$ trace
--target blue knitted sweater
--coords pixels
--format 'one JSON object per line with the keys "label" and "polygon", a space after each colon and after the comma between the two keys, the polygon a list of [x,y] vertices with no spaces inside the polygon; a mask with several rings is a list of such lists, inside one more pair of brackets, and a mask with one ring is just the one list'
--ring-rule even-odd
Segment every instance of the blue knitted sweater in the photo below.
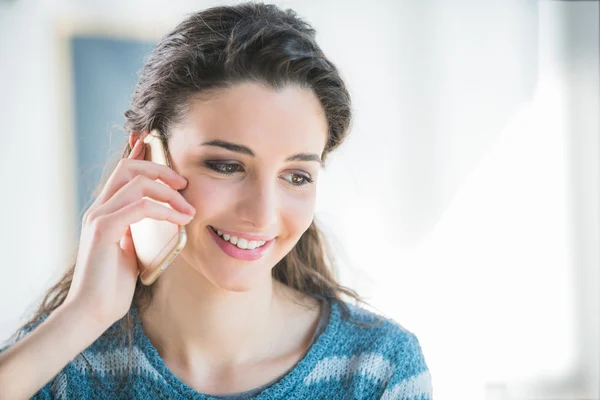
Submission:
{"label": "blue knitted sweater", "polygon": [[[294,367],[271,384],[249,398],[259,400],[276,399],[297,400],[314,399],[399,399],[432,400],[431,378],[417,337],[396,322],[349,303],[335,301],[330,304],[328,320],[303,357]],[[90,346],[77,356],[51,381],[35,394],[34,399],[195,399],[209,400],[216,398],[196,392],[170,371],[146,335],[136,310],[133,305],[130,312],[134,322],[133,337],[133,353],[129,353],[128,341],[118,334],[118,322],[112,326]],[[47,314],[21,335],[19,341],[44,320]]]}

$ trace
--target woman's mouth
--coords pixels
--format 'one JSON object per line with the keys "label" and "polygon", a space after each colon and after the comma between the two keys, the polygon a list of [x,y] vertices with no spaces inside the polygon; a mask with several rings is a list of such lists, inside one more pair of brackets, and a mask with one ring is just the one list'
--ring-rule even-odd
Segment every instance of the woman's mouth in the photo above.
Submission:
{"label": "woman's mouth", "polygon": [[267,241],[261,240],[248,240],[244,238],[229,235],[219,231],[211,226],[207,226],[209,233],[213,238],[221,250],[228,255],[234,258],[245,260],[255,260],[260,258],[273,243],[275,239]]}
{"label": "woman's mouth", "polygon": [[237,236],[233,236],[223,233],[219,230],[211,226],[209,226],[220,238],[231,243],[231,244],[235,245],[239,248],[244,250],[249,249],[251,250],[262,246],[267,242],[263,240],[256,241],[254,240],[248,240],[244,238],[238,238]]}

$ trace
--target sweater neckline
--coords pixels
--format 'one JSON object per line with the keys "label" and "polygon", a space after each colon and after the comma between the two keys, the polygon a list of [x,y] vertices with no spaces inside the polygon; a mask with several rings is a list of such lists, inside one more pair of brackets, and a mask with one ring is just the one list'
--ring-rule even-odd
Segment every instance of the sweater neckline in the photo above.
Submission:
{"label": "sweater neckline", "polygon": [[[275,383],[257,395],[255,399],[272,398],[280,398],[302,381],[310,372],[319,360],[323,359],[326,352],[333,344],[341,319],[339,307],[337,300],[331,300],[331,310],[329,320],[324,330],[317,338],[305,353],[301,360]],[[154,346],[146,335],[135,305],[132,305],[131,310],[135,321],[134,330],[137,345],[155,370],[173,389],[185,398],[203,400],[213,398],[209,395],[203,394],[190,387],[169,369]]]}

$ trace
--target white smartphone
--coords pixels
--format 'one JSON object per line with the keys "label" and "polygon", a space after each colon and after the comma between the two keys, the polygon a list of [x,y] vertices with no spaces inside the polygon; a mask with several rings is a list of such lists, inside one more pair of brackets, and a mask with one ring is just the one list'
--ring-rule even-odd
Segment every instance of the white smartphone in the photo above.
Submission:
{"label": "white smartphone", "polygon": [[[140,271],[140,280],[144,285],[149,286],[159,277],[185,246],[187,239],[185,226],[148,218],[144,219],[130,226],[133,241],[138,260],[138,267]],[[169,155],[157,130],[153,130],[143,139],[145,148],[145,160],[172,167]],[[160,203],[172,208],[169,203]],[[158,179],[156,180],[161,183],[166,184]]]}

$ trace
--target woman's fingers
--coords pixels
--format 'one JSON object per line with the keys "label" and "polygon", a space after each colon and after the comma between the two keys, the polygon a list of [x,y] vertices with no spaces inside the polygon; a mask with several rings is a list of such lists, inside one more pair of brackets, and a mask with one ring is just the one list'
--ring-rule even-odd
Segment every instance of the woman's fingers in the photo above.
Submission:
{"label": "woman's fingers", "polygon": [[146,197],[140,199],[121,208],[112,213],[100,215],[89,219],[88,222],[91,226],[93,235],[96,241],[108,243],[120,243],[121,238],[126,234],[130,225],[140,221],[145,218],[166,221],[179,225],[185,225],[191,221],[194,216],[183,214],[156,201]]}
{"label": "woman's fingers", "polygon": [[144,159],[145,147],[143,144],[143,141],[140,137],[135,143],[128,157],[130,159]]}
{"label": "woman's fingers", "polygon": [[153,180],[159,179],[166,184],[176,190],[184,189],[187,185],[187,180],[179,175],[167,166],[144,160],[122,159],[97,199],[97,205],[103,204],[109,199],[122,187],[137,176],[142,175]]}
{"label": "woman's fingers", "polygon": [[144,160],[145,147],[142,140],[138,139],[127,159],[122,159],[94,203],[84,215],[84,223],[91,228],[94,240],[99,240],[103,242],[107,240],[111,243],[119,243],[123,236],[127,234],[130,225],[140,221],[145,218],[168,221],[178,225],[186,225],[195,213],[194,209],[177,190],[187,187],[187,181],[167,166]]}
{"label": "woman's fingers", "polygon": [[187,180],[179,175],[173,170],[167,166],[144,160],[146,147],[141,139],[138,139],[135,144],[128,158],[120,160],[108,181],[91,208],[97,208],[107,201],[122,187],[137,176],[142,175],[154,180],[159,179],[166,184],[176,190],[182,189],[187,186]]}
{"label": "woman's fingers", "polygon": [[179,192],[164,184],[151,179],[143,175],[138,175],[127,183],[102,205],[96,209],[96,213],[101,214],[109,214],[114,212],[119,209],[144,197],[149,197],[155,200],[169,204],[175,209],[182,213],[193,214],[195,210],[185,199]]}

